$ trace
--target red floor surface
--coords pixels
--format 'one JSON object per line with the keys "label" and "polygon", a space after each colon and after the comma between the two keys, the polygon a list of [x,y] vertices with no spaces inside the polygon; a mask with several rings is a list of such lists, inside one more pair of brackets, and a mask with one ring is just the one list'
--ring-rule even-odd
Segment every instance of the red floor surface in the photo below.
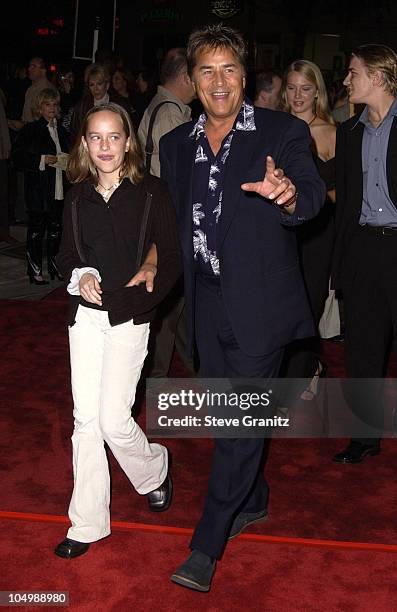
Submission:
{"label": "red floor surface", "polygon": [[[95,610],[218,610],[374,610],[387,611],[395,609],[397,555],[378,551],[346,551],[253,541],[243,537],[231,543],[217,571],[213,589],[209,595],[191,593],[169,583],[169,575],[187,553],[188,536],[136,530],[114,531],[112,537],[92,547],[88,554],[71,562],[56,559],[51,550],[65,534],[65,525],[3,520],[0,514],[2,529],[0,590],[11,589],[70,590],[73,610]],[[66,310],[64,296],[58,291],[41,302],[0,302],[0,344],[3,356],[0,362],[0,468],[1,472],[0,511],[65,515],[72,487],[71,462],[72,405],[70,396],[67,339],[64,322]],[[279,440],[271,442],[266,470],[271,489],[269,520],[248,531],[273,537],[304,538],[397,545],[395,512],[397,496],[396,464],[397,452],[394,440],[384,440],[380,455],[353,467],[332,463],[332,456],[346,442],[341,440]],[[172,452],[175,493],[173,505],[167,513],[156,515],[148,511],[146,499],[137,495],[112,458],[112,520],[193,528],[201,512],[211,460],[211,440],[164,440]],[[333,376],[343,376],[343,344],[325,343],[325,354]],[[139,418],[142,425],[145,413],[141,411]]]}

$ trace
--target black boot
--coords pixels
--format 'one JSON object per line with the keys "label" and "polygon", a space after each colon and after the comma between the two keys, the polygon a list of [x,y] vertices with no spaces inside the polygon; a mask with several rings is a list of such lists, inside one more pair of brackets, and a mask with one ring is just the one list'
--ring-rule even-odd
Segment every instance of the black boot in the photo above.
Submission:
{"label": "black boot", "polygon": [[48,272],[52,280],[56,277],[59,281],[63,281],[64,279],[56,263],[56,256],[59,250],[61,232],[61,228],[60,224],[53,221],[50,224],[47,234],[47,258]]}

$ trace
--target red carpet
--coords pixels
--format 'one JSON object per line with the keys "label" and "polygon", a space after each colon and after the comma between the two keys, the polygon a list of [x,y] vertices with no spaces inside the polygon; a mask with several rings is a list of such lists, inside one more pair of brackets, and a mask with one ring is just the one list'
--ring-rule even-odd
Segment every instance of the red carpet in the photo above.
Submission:
{"label": "red carpet", "polygon": [[[92,548],[87,556],[68,564],[54,557],[50,550],[65,534],[65,525],[3,520],[0,514],[4,535],[1,551],[3,572],[1,589],[73,590],[72,607],[81,610],[129,610],[138,604],[144,610],[152,609],[161,592],[162,610],[182,609],[207,610],[241,609],[241,596],[247,610],[392,610],[397,556],[386,552],[329,550],[241,538],[228,547],[223,562],[219,564],[214,587],[209,596],[193,594],[169,584],[169,575],[185,555],[189,536],[132,529],[122,533],[116,529],[112,537]],[[0,511],[61,515],[66,515],[72,485],[71,460],[72,407],[69,384],[68,353],[65,320],[66,307],[63,290],[58,290],[40,302],[0,301],[0,334],[3,357],[0,366],[1,414],[0,466],[1,472]],[[345,443],[340,440],[276,440],[271,443],[266,473],[271,486],[270,519],[248,531],[273,537],[319,539],[396,545],[395,510],[397,495],[395,472],[397,450],[393,440],[384,440],[381,454],[358,466],[344,466],[331,462],[332,455]],[[172,452],[175,489],[174,503],[167,513],[156,515],[148,512],[146,500],[135,493],[122,472],[112,461],[112,520],[192,529],[200,513],[210,466],[211,440],[165,440]],[[342,344],[326,342],[325,356],[332,376],[343,376]],[[174,375],[182,374],[176,362]],[[138,420],[144,423],[143,411]],[[106,604],[100,601],[106,593]]]}
{"label": "red carpet", "polygon": [[[69,591],[71,608],[80,611],[106,610],[114,612],[132,610],[238,612],[242,610],[274,612],[314,612],[392,611],[395,607],[397,588],[395,580],[397,569],[397,555],[388,553],[348,552],[303,548],[296,546],[281,547],[275,544],[260,544],[237,539],[229,545],[223,561],[219,565],[211,592],[207,594],[194,593],[170,583],[169,576],[185,556],[184,538],[169,535],[132,532],[126,533],[116,532],[109,538],[98,543],[83,557],[67,562],[48,553],[59,538],[59,526],[8,521],[0,521],[2,531],[8,533],[7,541],[2,544],[3,568],[7,567],[7,572],[0,577],[0,590],[17,589]],[[21,552],[16,563],[16,550]]]}

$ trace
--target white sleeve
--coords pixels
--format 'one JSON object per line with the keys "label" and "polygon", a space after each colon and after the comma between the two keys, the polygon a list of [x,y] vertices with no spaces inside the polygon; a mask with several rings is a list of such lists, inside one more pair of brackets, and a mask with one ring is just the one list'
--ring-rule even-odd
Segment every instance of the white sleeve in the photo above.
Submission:
{"label": "white sleeve", "polygon": [[43,154],[42,153],[39,167],[40,172],[45,170],[45,157],[47,157]]}
{"label": "white sleeve", "polygon": [[79,282],[84,273],[91,273],[97,278],[98,282],[101,282],[101,277],[97,269],[89,267],[84,267],[82,268],[75,268],[72,272],[71,278],[67,288],[68,293],[72,295],[80,295],[79,286]]}

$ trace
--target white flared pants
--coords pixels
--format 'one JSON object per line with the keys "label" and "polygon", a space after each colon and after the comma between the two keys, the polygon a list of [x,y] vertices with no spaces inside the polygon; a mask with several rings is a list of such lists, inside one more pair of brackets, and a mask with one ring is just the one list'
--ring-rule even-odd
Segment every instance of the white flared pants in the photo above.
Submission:
{"label": "white flared pants", "polygon": [[67,534],[69,538],[83,542],[93,542],[110,534],[110,483],[108,463],[104,446],[105,441],[132,484],[139,494],[145,494],[159,487],[166,478],[168,466],[167,449],[159,444],[150,444],[143,432],[131,416],[131,410],[135,397],[136,388],[147,352],[149,324],[135,325],[132,321],[112,327],[110,326],[107,312],[84,307],[80,305],[77,312],[75,324],[69,328],[72,391],[74,404],[73,460],[74,488],[69,509],[69,515],[72,525]]}

